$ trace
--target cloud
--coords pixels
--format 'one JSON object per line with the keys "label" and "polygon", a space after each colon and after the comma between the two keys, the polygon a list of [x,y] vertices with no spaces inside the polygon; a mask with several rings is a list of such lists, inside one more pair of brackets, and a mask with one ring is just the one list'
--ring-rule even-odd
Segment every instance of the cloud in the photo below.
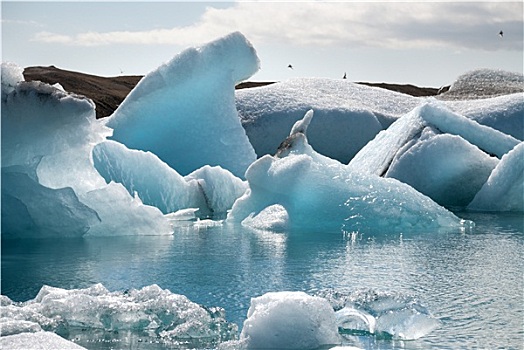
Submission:
{"label": "cloud", "polygon": [[[233,31],[242,31],[255,45],[274,43],[302,46],[314,45],[319,47],[328,46],[403,48],[426,48],[439,47],[492,50],[503,48],[507,50],[522,50],[523,29],[523,2],[467,2],[463,3],[447,2],[316,2],[238,2],[227,8],[208,7],[197,22],[190,26],[140,31],[85,32],[73,35],[45,32],[38,33],[33,39],[38,42],[86,46],[123,44],[152,45],[194,45],[203,43]],[[497,34],[501,29],[506,33],[503,47]]]}

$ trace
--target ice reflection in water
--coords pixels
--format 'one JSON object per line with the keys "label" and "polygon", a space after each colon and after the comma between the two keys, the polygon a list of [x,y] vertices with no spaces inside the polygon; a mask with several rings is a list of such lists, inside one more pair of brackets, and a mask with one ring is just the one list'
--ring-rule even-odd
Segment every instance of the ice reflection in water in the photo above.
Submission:
{"label": "ice reflection in water", "polygon": [[365,290],[416,298],[440,323],[439,327],[417,340],[405,341],[371,335],[353,334],[345,338],[348,344],[365,348],[458,348],[471,347],[492,348],[497,347],[518,348],[522,345],[524,312],[522,304],[524,287],[522,277],[524,265],[522,258],[523,239],[522,216],[516,215],[469,214],[477,225],[471,233],[355,234],[344,235],[339,232],[301,232],[277,233],[249,230],[239,226],[221,226],[196,229],[180,229],[171,237],[134,237],[2,242],[2,293],[15,300],[33,299],[43,284],[69,289],[87,287],[99,282],[111,291],[123,291],[155,284],[174,293],[185,295],[192,301],[202,305],[223,307],[226,312],[226,319],[242,327],[251,298],[272,291],[304,291],[315,296],[331,291],[348,296],[358,291]]}

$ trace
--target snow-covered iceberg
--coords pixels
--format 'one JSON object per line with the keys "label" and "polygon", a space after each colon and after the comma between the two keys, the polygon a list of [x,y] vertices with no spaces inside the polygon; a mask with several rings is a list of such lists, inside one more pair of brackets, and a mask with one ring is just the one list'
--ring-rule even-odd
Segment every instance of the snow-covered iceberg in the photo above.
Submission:
{"label": "snow-covered iceberg", "polygon": [[460,75],[452,84],[449,90],[441,95],[441,99],[452,100],[472,100],[499,96],[504,95],[509,95],[517,93],[524,93],[524,76],[520,73],[510,72],[502,70],[492,69],[476,69]]}
{"label": "snow-covered iceberg", "polygon": [[241,33],[236,32],[198,48],[189,48],[148,74],[141,80],[107,121],[107,126],[114,129],[112,139],[125,144],[128,148],[152,152],[183,176],[205,165],[219,166],[232,172],[235,176],[242,177],[247,168],[256,157],[255,153],[239,120],[235,105],[235,84],[253,75],[259,69],[259,61],[254,49]]}
{"label": "snow-covered iceberg", "polygon": [[[292,127],[290,136],[282,143],[276,156],[267,155],[260,158],[248,168],[246,175],[249,185],[248,191],[236,201],[228,216],[228,221],[249,223],[267,208],[274,205],[280,205],[287,213],[290,227],[319,228],[326,230],[342,229],[347,231],[388,230],[394,231],[436,229],[442,227],[461,227],[465,223],[451,213],[411,187],[395,179],[385,179],[373,174],[367,174],[352,170],[346,165],[317,153],[309,144],[305,133],[314,113],[310,111]],[[277,211],[281,219],[281,211]]]}
{"label": "snow-covered iceberg", "polygon": [[[288,129],[310,109],[315,110],[315,117],[308,132],[310,144],[321,154],[345,163],[349,162],[358,151],[380,131],[386,129],[396,120],[427,101],[428,97],[416,97],[379,88],[362,85],[339,79],[313,78],[297,78],[257,88],[237,90],[236,95],[236,103],[240,118],[248,136],[258,156],[275,153],[280,143],[286,136]],[[480,69],[462,75],[455,82],[449,92],[436,96],[450,111],[519,139],[524,140],[524,81],[522,74],[486,69]]]}
{"label": "snow-covered iceberg", "polygon": [[346,163],[369,141],[380,131],[388,127],[391,123],[417,106],[420,102],[419,98],[383,89],[361,85],[347,81],[321,78],[301,78],[293,79],[257,88],[237,90],[236,95],[236,105],[244,128],[258,156],[275,153],[279,145],[295,122],[301,119],[309,109],[315,110],[315,117],[310,126],[308,133],[308,139],[317,152],[341,162]]}
{"label": "snow-covered iceberg", "polygon": [[20,74],[16,74],[18,68],[11,64],[2,64],[2,77],[12,78],[2,82],[2,113],[1,117],[2,151],[2,237],[27,237],[101,235],[169,234],[173,231],[168,221],[157,208],[143,205],[139,198],[132,198],[122,185],[114,183],[107,184],[93,166],[92,153],[93,146],[110,134],[110,130],[96,121],[93,101],[40,82],[25,82]]}

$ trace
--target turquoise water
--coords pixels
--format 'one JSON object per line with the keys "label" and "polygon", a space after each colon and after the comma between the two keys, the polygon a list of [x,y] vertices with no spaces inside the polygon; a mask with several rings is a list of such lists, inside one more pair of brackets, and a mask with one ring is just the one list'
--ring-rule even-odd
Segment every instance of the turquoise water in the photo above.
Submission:
{"label": "turquoise water", "polygon": [[[346,336],[345,343],[367,349],[484,348],[522,349],[524,342],[524,226],[522,214],[458,214],[475,221],[477,227],[467,232],[423,232],[408,234],[346,234],[339,232],[290,232],[281,234],[255,231],[228,225],[198,229],[180,228],[171,236],[2,241],[2,293],[16,301],[25,301],[35,297],[43,284],[68,289],[88,287],[99,282],[112,291],[121,291],[155,284],[174,293],[186,295],[192,301],[207,306],[220,306],[226,310],[226,319],[242,327],[251,298],[272,291],[291,290],[323,295],[336,294],[348,295],[362,289],[414,297],[440,321],[440,327],[418,340],[403,341],[365,334]],[[134,341],[105,344],[88,341],[88,337],[78,343],[90,349],[162,349],[165,345]]]}

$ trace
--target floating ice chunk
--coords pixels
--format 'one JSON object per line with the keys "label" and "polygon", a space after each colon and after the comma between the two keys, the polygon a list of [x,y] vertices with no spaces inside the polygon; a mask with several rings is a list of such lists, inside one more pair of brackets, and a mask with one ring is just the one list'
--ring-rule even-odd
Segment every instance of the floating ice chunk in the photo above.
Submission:
{"label": "floating ice chunk", "polygon": [[219,166],[204,166],[188,175],[183,177],[152,153],[129,149],[124,145],[111,140],[96,145],[93,152],[94,165],[107,182],[113,181],[123,184],[130,194],[137,193],[144,204],[155,206],[165,214],[188,208],[199,208],[198,216],[202,218],[213,216],[225,216],[227,211],[231,208],[235,200],[247,190],[247,183]]}
{"label": "floating ice chunk", "polygon": [[480,189],[498,162],[496,158],[490,157],[490,153],[502,155],[518,144],[518,140],[489,127],[481,125],[471,120],[450,111],[440,103],[431,102],[421,105],[392,124],[388,129],[381,132],[354,157],[348,165],[352,170],[395,178],[412,186],[419,191],[429,196],[441,205],[452,207],[466,207]]}
{"label": "floating ice chunk", "polygon": [[96,120],[93,102],[87,98],[68,93],[44,83],[20,81],[2,100],[2,175],[2,199],[10,206],[2,205],[2,237],[20,237],[53,235],[57,234],[79,236],[86,233],[102,235],[155,234],[171,234],[173,229],[157,208],[147,207],[114,184],[108,185],[93,166],[92,151],[94,145],[104,140],[112,131]]}
{"label": "floating ice chunk", "polygon": [[255,229],[271,231],[280,232],[288,228],[287,223],[288,221],[287,212],[283,206],[279,205],[272,205],[274,206],[269,206],[256,215],[252,213],[241,222],[241,225],[247,227]]}
{"label": "floating ice chunk", "polygon": [[35,333],[24,333],[2,337],[0,337],[0,348],[14,350],[43,350],[56,349],[79,350],[87,350],[83,347],[65,339],[54,333],[50,332],[37,332]]}
{"label": "floating ice chunk", "polygon": [[241,222],[242,225],[248,227],[255,229],[266,231],[281,232],[286,231],[289,227],[289,216],[285,208],[281,205],[275,204],[277,205],[272,205],[265,208],[255,216],[253,212],[246,218]]}
{"label": "floating ice chunk", "polygon": [[204,308],[192,302],[183,295],[174,294],[155,285],[148,286],[138,290],[129,290],[124,293],[116,292],[109,292],[101,283],[88,288],[68,290],[46,286],[42,287],[35,299],[16,305],[10,305],[2,308],[2,315],[8,315],[10,320],[26,321],[37,323],[47,330],[71,332],[80,327],[91,331],[100,330],[107,332],[106,336],[118,336],[118,331],[126,330],[139,333],[145,331],[149,331],[166,340],[189,339],[210,343],[234,339],[237,334],[237,326],[226,322],[224,311],[219,308]]}
{"label": "floating ice chunk", "polygon": [[427,123],[432,125],[442,132],[460,136],[469,142],[475,145],[487,153],[493,154],[500,158],[520,142],[513,137],[487,126],[481,125],[474,121],[454,113],[438,104],[437,104],[430,107],[425,107],[420,111],[420,115]]}
{"label": "floating ice chunk", "polygon": [[199,207],[207,211],[204,197],[196,182],[188,182],[183,177],[152,153],[129,149],[123,144],[110,140],[96,145],[93,151],[94,166],[107,182],[115,181],[122,184],[132,196],[136,192],[143,203],[157,207],[165,214],[186,208]]}
{"label": "floating ice chunk", "polygon": [[407,113],[419,104],[420,100],[411,96],[383,89],[365,86],[338,79],[303,78],[285,81],[257,88],[236,90],[236,103],[244,128],[258,156],[275,153],[280,143],[296,121],[301,119],[309,109],[315,109],[315,117],[312,121],[308,135],[310,143],[319,153],[346,163],[369,141],[381,130],[387,127],[399,117]]}
{"label": "floating ice chunk", "polygon": [[41,326],[37,323],[29,321],[19,320],[6,320],[4,316],[0,321],[0,336],[2,337],[22,333],[38,332],[42,330]]}
{"label": "floating ice chunk", "polygon": [[341,340],[339,336],[334,311],[326,299],[310,296],[302,292],[273,292],[251,299],[251,304],[239,340],[244,340],[248,349],[314,349],[328,345],[340,344]]}
{"label": "floating ice chunk", "polygon": [[268,206],[279,204],[288,212],[290,227],[321,227],[326,230],[343,229],[353,231],[377,229],[388,230],[415,230],[444,227],[461,227],[464,223],[454,215],[411,187],[394,179],[386,179],[353,171],[349,167],[315,152],[308,143],[305,135],[299,132],[287,138],[282,144],[275,157],[267,155],[260,158],[249,167],[246,174],[250,189],[236,201],[228,216],[228,220],[241,222],[248,217],[255,216]]}
{"label": "floating ice chunk", "polygon": [[185,177],[185,180],[189,183],[196,183],[205,201],[205,208],[209,211],[211,216],[215,218],[224,218],[228,210],[230,210],[236,200],[245,193],[248,187],[247,182],[240,179],[227,170],[219,166],[213,166],[206,165],[196,170]]}
{"label": "floating ice chunk", "polygon": [[501,161],[493,171],[486,182],[469,205],[468,210],[489,211],[509,211],[524,212],[524,142],[521,142],[511,151],[502,157]]}
{"label": "floating ice chunk", "polygon": [[376,319],[371,315],[365,311],[349,307],[344,307],[344,308],[336,312],[336,316],[338,327],[343,329],[357,331],[365,331],[374,334],[376,329]]}
{"label": "floating ice chunk", "polygon": [[345,306],[336,312],[338,327],[346,332],[360,332],[364,331],[373,334],[387,333],[394,338],[408,340],[417,339],[428,334],[439,326],[440,322],[432,316],[430,312],[413,297],[393,293],[370,291],[357,291],[348,296],[344,302]]}
{"label": "floating ice chunk", "polygon": [[466,207],[483,185],[498,162],[497,158],[491,157],[463,139],[457,136],[446,134],[436,134],[417,142],[407,150],[394,159],[385,176],[397,179],[412,186],[419,191],[429,196],[438,203],[447,207]]}
{"label": "floating ice chunk", "polygon": [[171,226],[160,210],[156,207],[144,205],[138,196],[131,197],[125,188],[120,184],[112,182],[105,186],[91,191],[82,196],[82,200],[90,207],[95,208],[101,222],[100,224],[92,226],[86,234],[88,236],[129,235],[170,235],[173,231]]}
{"label": "floating ice chunk", "polygon": [[217,220],[205,219],[203,220],[198,220],[194,222],[193,226],[199,229],[211,227],[223,226],[223,220]]}
{"label": "floating ice chunk", "polygon": [[220,166],[239,177],[243,177],[245,170],[256,157],[255,153],[239,120],[235,105],[235,85],[255,73],[259,67],[259,62],[254,49],[241,33],[236,32],[198,48],[190,48],[177,55],[169,62],[152,71],[141,80],[107,121],[107,125],[114,129],[113,139],[123,143],[130,148],[152,152],[183,176],[205,165]]}
{"label": "floating ice chunk", "polygon": [[199,209],[200,208],[185,208],[187,209],[182,209],[172,213],[167,214],[166,217],[171,221],[191,221],[196,219],[197,218],[196,213]]}
{"label": "floating ice chunk", "polygon": [[14,238],[73,237],[79,237],[85,234],[92,227],[100,223],[100,218],[96,212],[80,201],[74,191],[69,187],[58,189],[51,189],[41,185],[24,172],[12,172],[2,167],[2,238]]}

